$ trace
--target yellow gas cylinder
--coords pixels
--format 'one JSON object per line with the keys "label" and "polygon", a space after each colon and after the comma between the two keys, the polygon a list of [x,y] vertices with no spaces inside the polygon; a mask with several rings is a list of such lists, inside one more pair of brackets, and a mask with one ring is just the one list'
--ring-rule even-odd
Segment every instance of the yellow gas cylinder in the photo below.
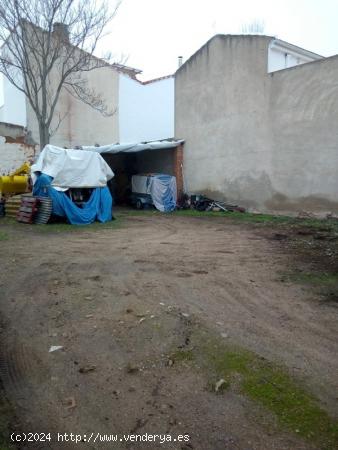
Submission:
{"label": "yellow gas cylinder", "polygon": [[23,193],[26,191],[28,182],[28,176],[26,175],[15,175],[13,176],[0,176],[0,194],[11,193]]}

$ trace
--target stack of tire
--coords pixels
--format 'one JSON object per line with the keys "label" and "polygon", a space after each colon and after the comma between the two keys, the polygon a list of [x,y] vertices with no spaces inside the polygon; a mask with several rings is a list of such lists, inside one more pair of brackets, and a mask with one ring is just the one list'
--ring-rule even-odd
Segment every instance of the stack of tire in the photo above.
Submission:
{"label": "stack of tire", "polygon": [[52,212],[52,199],[47,197],[37,197],[39,201],[38,208],[38,210],[34,218],[34,223],[37,224],[47,224],[51,216]]}

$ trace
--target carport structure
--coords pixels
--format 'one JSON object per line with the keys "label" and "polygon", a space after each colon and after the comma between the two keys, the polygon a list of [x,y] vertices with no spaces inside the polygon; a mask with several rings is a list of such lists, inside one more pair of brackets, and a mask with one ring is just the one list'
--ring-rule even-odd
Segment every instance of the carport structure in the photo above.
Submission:
{"label": "carport structure", "polygon": [[111,187],[114,193],[114,199],[117,204],[121,204],[128,203],[130,192],[131,177],[136,174],[153,173],[162,173],[172,175],[176,177],[177,189],[177,200],[181,199],[184,191],[183,180],[183,150],[184,140],[179,140],[172,139],[168,140],[123,144],[117,144],[95,147],[82,147],[86,150],[99,152],[114,172],[114,176]]}

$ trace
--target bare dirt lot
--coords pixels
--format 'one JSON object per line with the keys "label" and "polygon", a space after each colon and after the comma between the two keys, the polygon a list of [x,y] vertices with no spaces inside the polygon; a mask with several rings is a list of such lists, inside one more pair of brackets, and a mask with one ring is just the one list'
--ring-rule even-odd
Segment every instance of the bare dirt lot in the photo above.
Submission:
{"label": "bare dirt lot", "polygon": [[[164,216],[159,214],[122,215],[112,227],[70,228],[47,225],[47,231],[37,227],[0,222],[1,240],[0,306],[1,322],[0,374],[2,382],[2,427],[8,423],[10,432],[51,433],[51,440],[17,444],[17,448],[56,449],[88,448],[209,450],[228,449],[334,449],[338,444],[338,349],[337,300],[334,292],[323,294],[317,288],[306,283],[307,269],[323,264],[317,253],[311,254],[313,246],[326,238],[314,240],[310,230],[293,231],[293,237],[273,225],[263,226],[215,217]],[[123,436],[128,435],[170,435],[171,442],[134,442]],[[57,433],[72,433],[81,437],[82,443],[58,442]],[[119,443],[102,442],[104,435],[119,434]],[[331,248],[326,260],[335,261],[336,255]],[[50,346],[63,346],[58,350],[49,353]],[[303,274],[303,280],[294,280],[298,273]],[[299,247],[295,232],[303,243]]]}

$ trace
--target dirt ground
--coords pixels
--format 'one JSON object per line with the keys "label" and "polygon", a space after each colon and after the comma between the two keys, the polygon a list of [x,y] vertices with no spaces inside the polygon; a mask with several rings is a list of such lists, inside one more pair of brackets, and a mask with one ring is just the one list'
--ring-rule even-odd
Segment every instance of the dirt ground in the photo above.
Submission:
{"label": "dirt ground", "polygon": [[[152,215],[127,216],[117,228],[66,232],[36,232],[30,228],[2,226],[9,238],[0,242],[1,255],[0,289],[1,337],[0,373],[5,395],[13,411],[11,429],[17,432],[52,433],[52,442],[21,444],[17,448],[55,449],[100,448],[207,450],[310,449],[319,447],[280,426],[273,414],[234,387],[219,395],[208,388],[208,377],[203,370],[170,356],[178,349],[189,348],[192,329],[214,334],[230,346],[239,346],[284,367],[318,398],[321,407],[333,417],[338,417],[337,305],[333,302],[322,302],[311,289],[284,279],[283,275],[299,263],[282,238],[274,238],[276,230],[212,218]],[[151,434],[190,435],[189,442],[146,443],[120,442],[116,444],[88,441],[90,434]],[[57,433],[80,434],[84,443],[57,442]],[[49,352],[50,346],[63,346],[60,350]]]}

